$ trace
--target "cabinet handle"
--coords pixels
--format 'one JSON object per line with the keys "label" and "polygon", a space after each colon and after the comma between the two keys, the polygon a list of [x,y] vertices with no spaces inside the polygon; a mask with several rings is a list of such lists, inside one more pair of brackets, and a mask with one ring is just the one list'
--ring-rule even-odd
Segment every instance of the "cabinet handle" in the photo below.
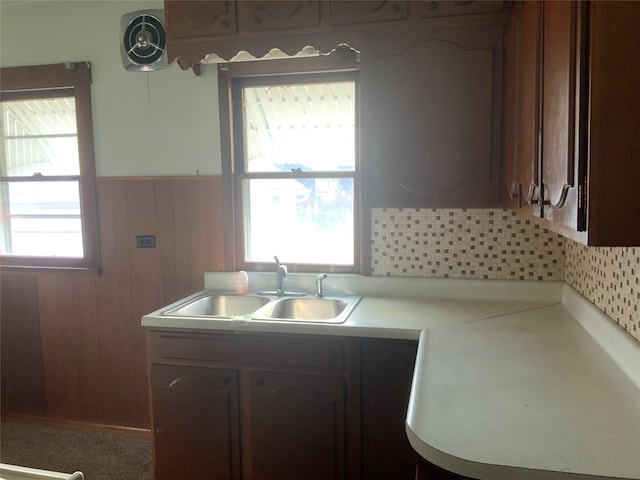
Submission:
{"label": "cabinet handle", "polygon": [[260,25],[262,22],[262,20],[260,16],[255,16],[254,18],[254,22],[256,25]]}
{"label": "cabinet handle", "polygon": [[534,198],[535,193],[537,188],[538,188],[536,184],[532,183],[531,183],[529,187],[529,189],[527,197],[527,204],[531,207],[539,204],[539,198]]}
{"label": "cabinet handle", "polygon": [[510,198],[512,199],[516,199],[520,197],[521,193],[521,184],[518,182],[514,181],[512,184],[510,194]]}
{"label": "cabinet handle", "polygon": [[256,385],[260,387],[261,386],[263,386],[265,382],[264,379],[259,379],[256,381]]}
{"label": "cabinet handle", "polygon": [[557,202],[553,203],[549,200],[544,200],[542,205],[548,205],[555,209],[562,209],[566,202],[568,194],[570,187],[569,185],[565,183],[562,188],[560,195]]}
{"label": "cabinet handle", "polygon": [[435,1],[431,1],[429,7],[430,10],[436,10],[438,7],[438,3]]}

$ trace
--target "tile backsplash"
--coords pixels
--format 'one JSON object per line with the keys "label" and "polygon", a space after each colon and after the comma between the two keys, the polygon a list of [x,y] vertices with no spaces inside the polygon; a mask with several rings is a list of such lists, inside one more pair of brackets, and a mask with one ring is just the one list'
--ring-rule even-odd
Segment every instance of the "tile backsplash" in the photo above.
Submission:
{"label": "tile backsplash", "polygon": [[382,208],[372,210],[372,275],[379,275],[454,278],[541,280],[564,280],[564,238],[546,230],[509,211],[498,209],[432,209]]}
{"label": "tile backsplash", "polygon": [[587,247],[549,231],[510,211],[499,209],[425,209],[380,208],[372,210],[372,275],[454,278],[532,280],[564,280],[604,312],[640,342],[640,248],[609,248]]}
{"label": "tile backsplash", "polygon": [[586,247],[576,242],[566,240],[565,281],[609,316],[636,339],[640,342],[640,247],[621,248],[601,247]]}

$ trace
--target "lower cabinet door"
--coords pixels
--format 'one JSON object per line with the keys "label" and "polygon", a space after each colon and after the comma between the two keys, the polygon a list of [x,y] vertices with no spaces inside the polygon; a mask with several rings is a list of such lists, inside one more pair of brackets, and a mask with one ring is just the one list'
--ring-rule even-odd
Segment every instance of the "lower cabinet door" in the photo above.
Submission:
{"label": "lower cabinet door", "polygon": [[362,345],[362,431],[363,438],[362,469],[364,480],[413,480],[416,474],[416,467],[419,457],[410,445],[405,430],[407,410],[417,350],[417,342],[403,341],[363,340]]}
{"label": "lower cabinet door", "polygon": [[150,372],[152,394],[155,476],[156,480],[182,480],[187,479],[210,480],[230,480],[240,479],[238,384],[238,374],[237,370],[180,366],[152,365]]}
{"label": "lower cabinet door", "polygon": [[250,412],[250,434],[248,460],[249,477],[253,480],[337,480],[346,478],[346,447],[345,382],[342,377],[279,372],[259,372],[251,371],[250,376],[249,408]]}

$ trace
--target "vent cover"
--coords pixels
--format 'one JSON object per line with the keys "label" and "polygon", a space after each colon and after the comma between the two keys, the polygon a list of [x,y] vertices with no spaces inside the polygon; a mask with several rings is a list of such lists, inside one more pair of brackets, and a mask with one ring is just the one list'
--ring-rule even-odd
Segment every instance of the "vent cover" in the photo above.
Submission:
{"label": "vent cover", "polygon": [[121,19],[121,55],[124,68],[128,71],[151,71],[163,69],[168,67],[166,48],[166,32],[162,19],[164,14],[162,10],[150,10],[133,12],[123,15]]}

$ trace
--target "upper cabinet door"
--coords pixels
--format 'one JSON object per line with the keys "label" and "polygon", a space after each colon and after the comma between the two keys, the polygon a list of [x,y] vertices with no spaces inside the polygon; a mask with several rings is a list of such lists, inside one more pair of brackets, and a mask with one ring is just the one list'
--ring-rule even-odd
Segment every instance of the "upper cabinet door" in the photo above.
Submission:
{"label": "upper cabinet door", "polygon": [[320,6],[319,1],[272,1],[268,2],[248,1],[238,3],[240,11],[239,15],[240,31],[257,32],[276,30],[290,29],[320,26]]}
{"label": "upper cabinet door", "polygon": [[406,20],[408,11],[406,1],[332,1],[330,4],[330,24],[336,25],[361,24],[375,22],[399,20]]}
{"label": "upper cabinet door", "polygon": [[361,118],[362,170],[364,177],[363,194],[368,207],[483,207],[499,205],[500,153],[500,118],[502,63],[502,27],[482,27],[435,33],[420,31],[376,36],[370,52],[363,52],[361,64]]}
{"label": "upper cabinet door", "polygon": [[424,0],[418,1],[414,0],[410,2],[411,11],[421,18],[440,17],[500,12],[503,8],[503,2],[496,0],[485,1],[477,0],[447,0],[443,1],[431,0]]}
{"label": "upper cabinet door", "polygon": [[543,208],[545,218],[564,225],[574,230],[584,230],[584,213],[579,212],[579,199],[578,190],[583,172],[580,168],[580,116],[582,77],[580,70],[583,66],[581,56],[583,52],[581,46],[582,5],[574,1],[548,1],[543,3],[542,102],[542,171],[544,203]]}
{"label": "upper cabinet door", "polygon": [[208,2],[193,0],[174,0],[165,2],[165,17],[168,37],[172,40],[216,36],[233,34],[237,32],[236,10],[236,2],[231,0]]}
{"label": "upper cabinet door", "polygon": [[539,165],[540,160],[539,156],[540,152],[538,139],[539,123],[539,100],[540,72],[538,67],[540,58],[540,48],[541,2],[519,2],[513,5],[512,17],[506,35],[504,135],[504,192],[508,208],[528,210],[533,215],[539,215],[541,206],[540,198],[541,188]]}

